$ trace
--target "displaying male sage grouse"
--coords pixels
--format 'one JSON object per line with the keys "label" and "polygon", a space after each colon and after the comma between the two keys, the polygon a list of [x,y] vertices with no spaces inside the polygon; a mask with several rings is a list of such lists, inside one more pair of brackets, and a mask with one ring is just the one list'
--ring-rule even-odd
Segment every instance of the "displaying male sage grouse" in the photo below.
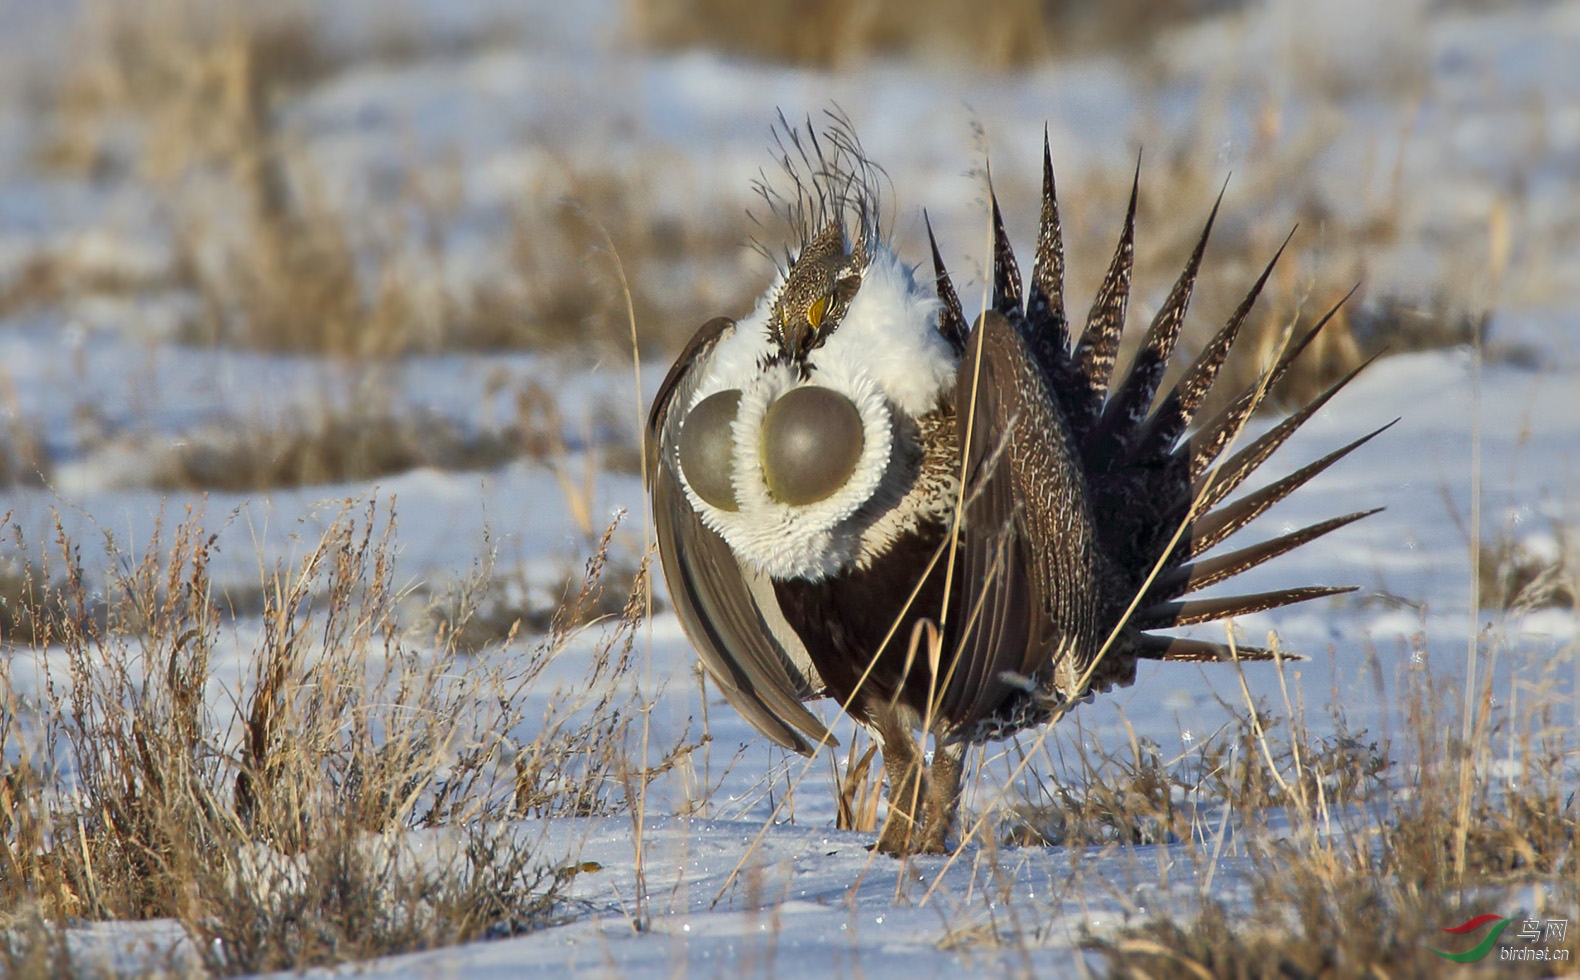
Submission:
{"label": "displaying male sage grouse", "polygon": [[[1294,340],[1266,377],[1193,429],[1196,415],[1273,264],[1167,393],[1156,396],[1184,317],[1212,219],[1120,382],[1112,381],[1132,273],[1135,189],[1116,251],[1082,331],[1072,332],[1065,310],[1060,223],[1046,141],[1040,227],[1029,285],[1024,286],[995,201],[992,304],[970,328],[933,242],[934,282],[923,282],[879,239],[876,174],[846,126],[837,124],[822,137],[787,129],[781,146],[794,193],[768,196],[801,236],[799,249],[749,317],[711,319],[689,341],[656,394],[647,429],[649,482],[663,566],[676,611],[710,676],[736,708],[773,742],[808,755],[836,740],[802,702],[831,697],[880,740],[891,812],[878,846],[889,853],[944,850],[951,838],[965,749],[1046,722],[1089,693],[1134,682],[1137,660],[1230,660],[1227,646],[1152,633],[1348,591],[1322,586],[1187,602],[1179,597],[1213,585],[1373,512],[1351,513],[1215,558],[1203,555],[1376,432],[1228,504],[1222,502],[1353,374],[1214,467],[1241,426],[1321,326]],[[935,751],[925,774],[916,733],[933,735]],[[1241,659],[1268,659],[1267,650],[1238,647]]]}

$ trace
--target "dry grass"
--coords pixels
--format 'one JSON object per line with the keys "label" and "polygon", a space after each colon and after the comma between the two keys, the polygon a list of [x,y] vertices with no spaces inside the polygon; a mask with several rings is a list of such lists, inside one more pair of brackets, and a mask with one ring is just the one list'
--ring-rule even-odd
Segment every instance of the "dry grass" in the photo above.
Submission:
{"label": "dry grass", "polygon": [[270,428],[248,420],[210,424],[180,437],[157,462],[149,485],[159,489],[212,489],[241,492],[277,488],[370,480],[423,467],[435,467],[451,471],[493,469],[521,454],[512,432],[468,433],[445,417],[411,408],[399,412],[355,406],[343,411],[303,412],[299,419]]}
{"label": "dry grass", "polygon": [[[743,208],[702,200],[682,217],[657,213],[649,202],[655,198],[654,185],[672,172],[666,161],[661,156],[622,171],[563,165],[560,180],[542,182],[511,212],[510,274],[500,281],[480,287],[473,298],[478,310],[517,311],[513,346],[550,350],[581,346],[602,354],[629,357],[631,341],[626,299],[642,329],[639,338],[644,353],[674,353],[700,324],[723,309],[738,314],[748,310],[768,284],[765,270],[749,273],[739,262],[754,229]],[[629,284],[629,298],[618,287],[606,243],[615,243]]]}
{"label": "dry grass", "polygon": [[158,171],[190,164],[195,143],[207,152],[234,145],[240,134],[231,129],[206,129],[231,110],[216,104],[240,96],[274,102],[301,92],[357,64],[400,65],[433,58],[452,58],[512,41],[518,30],[498,21],[461,31],[425,28],[404,5],[393,4],[354,41],[344,37],[333,41],[321,8],[308,0],[278,0],[264,5],[233,0],[90,0],[80,5],[71,46],[75,56],[65,72],[49,84],[55,108],[54,133],[39,151],[39,163],[54,171],[104,178],[136,164],[124,156],[116,119],[130,112],[154,123],[143,163]]}
{"label": "dry grass", "polygon": [[887,0],[857,4],[830,2],[800,3],[788,0],[742,6],[722,0],[627,0],[627,12],[635,34],[647,45],[660,49],[709,48],[736,56],[824,68],[841,66],[875,56],[897,56],[963,62],[996,68],[1019,68],[1057,55],[1112,47],[1127,48],[1143,45],[1165,27],[1234,5],[1210,0],[997,0],[968,4],[934,0],[919,4]]}
{"label": "dry grass", "polygon": [[0,420],[0,488],[27,486],[43,486],[51,479],[52,462],[44,449],[43,442],[35,426],[13,420]]}
{"label": "dry grass", "polygon": [[[1100,846],[1114,844],[1164,844],[1203,839],[1213,828],[1202,823],[1225,806],[1250,818],[1320,799],[1336,807],[1359,803],[1382,791],[1393,764],[1384,746],[1364,732],[1350,733],[1339,718],[1332,733],[1316,738],[1301,724],[1260,707],[1255,713],[1230,708],[1232,721],[1221,730],[1190,741],[1185,749],[1168,759],[1150,739],[1135,738],[1118,752],[1093,744],[1089,734],[1077,731],[1067,746],[1062,739],[1054,744],[1049,763],[1032,783],[1026,799],[1011,810],[1001,834],[1002,842],[1014,846]],[[1297,770],[1295,782],[1273,774]]]}
{"label": "dry grass", "polygon": [[[764,282],[740,267],[741,245],[752,229],[743,215],[727,207],[694,207],[684,221],[653,211],[654,184],[673,177],[666,159],[589,166],[568,161],[524,190],[491,251],[508,259],[482,282],[458,281],[449,273],[460,181],[443,166],[405,169],[399,188],[349,210],[325,193],[326,178],[300,138],[283,123],[284,110],[306,87],[347,66],[346,53],[326,51],[316,14],[305,4],[254,6],[163,0],[151,6],[105,0],[85,7],[80,34],[89,57],[74,59],[59,87],[57,164],[88,172],[111,170],[116,147],[139,147],[132,162],[151,179],[171,218],[176,246],[168,275],[143,278],[75,262],[71,255],[40,255],[0,292],[0,313],[67,303],[86,295],[182,290],[201,299],[181,335],[186,342],[375,361],[437,351],[519,348],[608,354],[628,349],[625,302],[602,252],[610,240],[619,248],[643,345],[651,353],[672,351],[707,315],[746,310]],[[357,394],[264,427],[247,418],[211,421],[158,450],[153,486],[241,490],[372,478],[420,466],[490,468],[522,452],[525,443],[509,433],[470,433],[445,420]],[[1397,298],[1353,301],[1268,403],[1288,404],[1312,393],[1385,345],[1394,350],[1461,342],[1465,320],[1446,299],[1418,308]],[[1355,228],[1338,227],[1314,200],[1303,215],[1337,245],[1315,274],[1287,262],[1227,367],[1223,392],[1251,381],[1291,320],[1303,326],[1349,286],[1366,236],[1387,236],[1398,215],[1370,215]],[[1163,170],[1144,174],[1138,304],[1165,289],[1195,235],[1180,202],[1210,200],[1218,177],[1215,147],[1189,144],[1165,149]],[[1221,321],[1286,229],[1256,223],[1247,231],[1219,233],[1183,346],[1190,351]],[[1065,194],[1076,270],[1096,274],[1110,245],[1123,190],[1106,177],[1080,181]],[[1273,123],[1253,157],[1249,211],[1281,198],[1321,144],[1320,133],[1282,137]],[[1033,14],[1072,39],[1076,22],[1128,23],[1129,15],[1087,4],[1026,5],[1013,0],[1001,15],[970,17],[971,25],[1002,25]],[[0,483],[48,480],[49,464],[30,429],[0,430]],[[1179,0],[1134,0],[1150,25],[1216,6]],[[928,23],[879,5],[861,16]],[[848,16],[847,8],[831,4],[797,20]],[[605,458],[634,466],[637,454],[605,445]],[[632,10],[663,20],[657,4]],[[969,36],[932,25],[938,37]],[[126,140],[129,119],[140,139]]]}
{"label": "dry grass", "polygon": [[[875,833],[880,827],[879,812],[885,778],[884,770],[877,757],[879,743],[859,729],[852,734],[843,764],[839,763],[836,754],[830,753],[837,799],[836,828]],[[865,751],[858,751],[864,743]]]}
{"label": "dry grass", "polygon": [[1363,290],[1345,301],[1349,286],[1331,285],[1303,296],[1296,285],[1287,277],[1273,288],[1271,299],[1246,327],[1246,338],[1229,357],[1221,377],[1222,388],[1209,397],[1207,411],[1215,410],[1220,401],[1253,386],[1276,357],[1286,328],[1299,338],[1337,305],[1337,312],[1284,378],[1274,387],[1264,410],[1282,413],[1305,404],[1332,384],[1375,356],[1465,346],[1476,340],[1480,319],[1440,297],[1423,302],[1395,295],[1369,296]]}
{"label": "dry grass", "polygon": [[[0,561],[0,643],[33,646],[42,643],[65,612],[58,589],[53,589],[39,568],[18,557],[17,550],[8,544]],[[104,608],[96,603],[90,611],[92,618],[102,621]]]}
{"label": "dry grass", "polygon": [[[136,559],[114,554],[101,616],[74,545],[62,536],[46,561],[29,595],[32,629],[6,633],[0,671],[0,759],[0,918],[11,924],[49,923],[8,947],[13,964],[47,973],[62,954],[51,930],[71,920],[178,918],[209,968],[218,974],[299,968],[540,928],[565,914],[557,893],[565,873],[546,865],[501,819],[516,814],[620,813],[655,773],[631,765],[626,738],[644,708],[622,679],[633,669],[634,629],[645,603],[646,573],[588,656],[588,675],[574,691],[554,693],[544,673],[573,634],[574,611],[555,619],[543,641],[503,658],[461,657],[452,643],[425,652],[409,647],[395,616],[392,516],[370,506],[364,514],[344,513],[302,559],[267,577],[262,635],[240,661],[246,675],[232,700],[218,694],[214,655],[224,644],[207,568],[214,541],[192,517]],[[12,671],[49,645],[61,650],[63,662],[27,696]],[[597,595],[608,535],[588,567],[583,596]],[[535,692],[551,694],[545,715],[527,718],[525,700]],[[424,857],[408,843],[416,830],[436,835]]]}
{"label": "dry grass", "polygon": [[41,431],[36,422],[25,415],[11,375],[0,365],[0,489],[22,486],[38,486],[48,482],[52,473],[52,462],[45,448]]}
{"label": "dry grass", "polygon": [[[645,572],[642,565],[614,555],[607,539],[602,542],[597,553],[597,563],[576,573],[566,572],[551,582],[533,582],[522,568],[500,574],[492,553],[470,578],[429,598],[426,612],[438,643],[447,644],[464,653],[481,653],[520,633],[547,633],[577,629],[621,616]],[[654,610],[661,610],[664,606],[654,598]]]}
{"label": "dry grass", "polygon": [[60,305],[82,296],[129,296],[144,291],[156,291],[183,284],[188,277],[188,271],[178,266],[165,274],[149,274],[147,270],[142,271],[98,264],[66,249],[56,251],[42,251],[30,256],[0,287],[0,317],[6,318]]}
{"label": "dry grass", "polygon": [[1476,565],[1480,577],[1479,594],[1484,608],[1514,611],[1553,607],[1571,609],[1575,607],[1577,571],[1569,535],[1562,526],[1555,526],[1551,549],[1539,548],[1510,534],[1499,535],[1494,541],[1481,543],[1479,560]]}
{"label": "dry grass", "polygon": [[90,0],[76,21],[72,63],[55,83],[57,107],[54,138],[41,151],[41,164],[71,173],[105,177],[133,163],[118,156],[116,125],[127,112],[144,116],[154,125],[147,138],[147,166],[156,171],[182,166],[196,141],[208,152],[227,152],[243,135],[230,128],[214,129],[216,105],[228,100],[275,97],[320,81],[339,66],[321,42],[321,26],[309,4],[294,0],[260,6],[235,2],[205,3],[200,0],[161,0],[135,4],[120,0]]}
{"label": "dry grass", "polygon": [[[1244,718],[1228,759],[1205,752],[1201,764],[1216,813],[1201,826],[1181,827],[1192,860],[1215,871],[1228,830],[1229,852],[1249,859],[1250,902],[1226,904],[1205,886],[1195,915],[1159,912],[1113,935],[1089,940],[1115,977],[1436,977],[1446,966],[1428,947],[1458,951],[1473,944],[1440,931],[1488,911],[1511,917],[1569,918],[1580,899],[1580,865],[1576,862],[1580,809],[1573,787],[1573,734],[1551,680],[1519,696],[1521,711],[1493,712],[1489,685],[1470,743],[1460,738],[1459,693],[1433,683],[1424,668],[1410,678],[1406,732],[1394,745],[1361,745],[1352,739],[1310,745],[1258,719],[1248,732]],[[1543,963],[1504,963],[1495,952],[1465,975],[1547,976]],[[1145,798],[1153,776],[1134,789],[1123,772],[1112,795]],[[1161,823],[1170,810],[1154,801],[1140,808],[1144,822]],[[1506,759],[1518,775],[1500,774],[1498,757]],[[1457,857],[1455,840],[1463,834],[1464,858]]]}
{"label": "dry grass", "polygon": [[37,909],[31,909],[25,914],[11,917],[5,928],[0,929],[0,972],[15,980],[37,980],[84,975],[73,962],[64,931],[38,913]]}
{"label": "dry grass", "polygon": [[[215,490],[235,492],[366,481],[425,467],[455,472],[493,469],[522,458],[552,471],[574,498],[575,523],[584,536],[595,537],[589,497],[600,473],[633,473],[641,461],[628,426],[621,424],[608,404],[599,404],[575,434],[561,412],[556,396],[536,377],[515,378],[503,371],[486,382],[481,397],[486,403],[503,394],[509,408],[481,424],[463,422],[395,395],[402,385],[379,370],[344,382],[350,393],[344,400],[320,393],[300,404],[261,415],[210,419],[174,436],[128,432],[93,450],[134,454],[148,464],[123,478],[129,482],[164,490]],[[572,459],[579,455],[581,473]]]}
{"label": "dry grass", "polygon": [[[596,261],[605,233],[619,247],[640,321],[665,325],[642,341],[667,351],[716,309],[719,297],[698,286],[688,263],[732,256],[750,232],[744,217],[727,209],[695,209],[684,224],[651,212],[643,183],[666,168],[561,167],[562,173],[525,188],[500,240],[484,250],[511,258],[481,282],[448,275],[461,188],[446,166],[406,167],[399,188],[349,210],[325,192],[326,178],[299,138],[281,124],[282,110],[304,87],[345,66],[345,54],[325,52],[318,18],[307,4],[258,5],[161,0],[150,9],[124,0],[101,0],[83,14],[81,46],[100,55],[75,59],[59,86],[58,137],[47,162],[78,172],[109,171],[130,119],[141,137],[135,163],[153,181],[174,224],[175,256],[167,281],[147,285],[83,273],[61,256],[40,255],[0,293],[0,312],[57,303],[74,295],[150,285],[193,291],[203,311],[183,327],[186,342],[370,359],[457,350],[574,348],[604,354],[626,349],[625,301],[607,262]],[[753,282],[732,300],[740,302],[762,284]],[[378,44],[369,58],[395,57]]]}
{"label": "dry grass", "polygon": [[301,151],[278,131],[277,116],[282,100],[330,71],[316,18],[306,4],[255,5],[162,0],[149,6],[107,0],[86,7],[78,25],[79,45],[98,56],[75,59],[60,83],[56,141],[45,162],[76,171],[114,170],[116,138],[131,120],[139,126],[140,150],[126,166],[136,166],[160,188],[176,221],[177,262],[183,284],[203,298],[205,314],[188,328],[189,339],[240,344],[260,349],[358,355],[392,355],[424,347],[424,334],[449,328],[444,309],[443,297],[417,297],[387,259],[371,275],[363,271],[351,225],[325,202],[312,168],[301,180],[292,174],[293,157]]}

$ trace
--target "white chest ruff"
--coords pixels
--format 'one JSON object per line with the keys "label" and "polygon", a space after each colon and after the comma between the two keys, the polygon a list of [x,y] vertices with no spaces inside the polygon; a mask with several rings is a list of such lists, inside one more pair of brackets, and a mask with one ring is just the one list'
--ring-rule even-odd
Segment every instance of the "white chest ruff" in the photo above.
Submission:
{"label": "white chest ruff", "polygon": [[[889,252],[878,253],[839,327],[807,359],[806,378],[796,367],[775,358],[767,327],[774,292],[715,349],[686,412],[714,393],[737,388],[742,394],[731,429],[732,483],[739,510],[724,510],[703,500],[681,473],[687,498],[708,527],[724,538],[738,558],[776,579],[817,580],[866,563],[879,548],[923,519],[925,503],[915,491],[922,453],[913,419],[934,409],[955,380],[956,358],[936,328],[938,303]],[[824,499],[800,507],[783,503],[770,494],[761,461],[763,422],[770,406],[787,392],[800,385],[818,385],[841,393],[857,408],[864,443],[856,467],[844,485]]]}

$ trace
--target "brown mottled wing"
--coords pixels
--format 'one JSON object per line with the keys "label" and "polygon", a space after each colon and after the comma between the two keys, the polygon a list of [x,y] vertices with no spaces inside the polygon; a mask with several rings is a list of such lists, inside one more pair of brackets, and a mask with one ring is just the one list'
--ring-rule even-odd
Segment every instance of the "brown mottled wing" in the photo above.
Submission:
{"label": "brown mottled wing", "polygon": [[682,421],[681,410],[688,403],[716,344],[735,329],[733,321],[718,317],[705,324],[690,341],[659,388],[648,423],[646,454],[654,522],[664,574],[679,618],[708,672],[734,707],[761,732],[779,745],[809,756],[815,752],[814,743],[839,744],[801,701],[815,695],[821,684],[804,649],[777,609],[762,609],[756,596],[772,596],[771,589],[753,588],[755,575],[742,567],[721,537],[704,525],[684,492],[676,460],[676,442]]}
{"label": "brown mottled wing", "polygon": [[994,713],[1014,689],[1004,674],[1056,682],[1061,661],[1079,663],[1094,632],[1092,542],[1080,540],[1091,522],[1077,517],[1085,503],[1081,472],[1073,459],[1074,445],[1036,360],[1020,333],[1003,317],[990,311],[979,321],[963,356],[957,383],[957,405],[964,406],[958,425],[971,431],[964,444],[968,497],[960,545],[957,661],[943,695],[942,714],[964,729]]}

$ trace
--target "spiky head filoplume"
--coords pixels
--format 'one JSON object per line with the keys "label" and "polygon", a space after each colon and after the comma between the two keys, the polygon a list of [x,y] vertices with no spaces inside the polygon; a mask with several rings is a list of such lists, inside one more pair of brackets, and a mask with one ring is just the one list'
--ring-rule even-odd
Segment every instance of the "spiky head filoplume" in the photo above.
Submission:
{"label": "spiky head filoplume", "polygon": [[860,287],[863,274],[869,261],[865,251],[865,238],[858,236],[852,250],[847,251],[845,234],[840,224],[831,222],[802,251],[788,271],[774,307],[771,321],[776,341],[786,356],[799,359],[821,344],[838,325]]}

